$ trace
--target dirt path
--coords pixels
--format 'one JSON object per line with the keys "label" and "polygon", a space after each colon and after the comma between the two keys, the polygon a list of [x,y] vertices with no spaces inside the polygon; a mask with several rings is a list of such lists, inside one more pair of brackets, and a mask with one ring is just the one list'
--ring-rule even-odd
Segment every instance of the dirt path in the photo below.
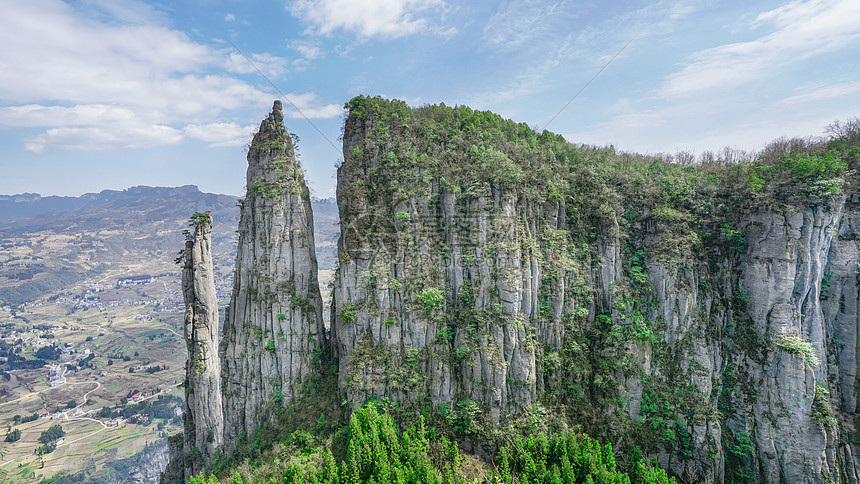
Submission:
{"label": "dirt path", "polygon": [[[184,338],[184,335],[178,333],[174,330],[168,326],[168,327],[163,328],[166,329],[175,335],[181,338]],[[167,326],[166,323],[165,326]]]}

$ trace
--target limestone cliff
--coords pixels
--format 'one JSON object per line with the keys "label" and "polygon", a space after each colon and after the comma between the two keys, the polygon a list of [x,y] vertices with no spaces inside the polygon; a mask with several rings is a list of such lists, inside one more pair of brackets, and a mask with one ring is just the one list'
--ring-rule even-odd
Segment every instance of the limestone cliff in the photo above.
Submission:
{"label": "limestone cliff", "polygon": [[184,455],[199,457],[186,460],[185,478],[199,472],[212,458],[223,441],[223,422],[220,383],[221,364],[218,353],[219,341],[219,316],[215,291],[211,245],[212,218],[210,212],[192,216],[194,232],[187,240],[182,256],[184,263],[182,274],[182,286],[186,310],[185,315],[184,333],[188,354],[186,365],[185,397],[186,403],[184,449]]}
{"label": "limestone cliff", "polygon": [[312,215],[309,194],[302,170],[295,157],[293,139],[284,127],[281,101],[275,101],[272,113],[261,124],[248,151],[247,192],[240,205],[239,237],[232,298],[225,318],[222,344],[222,385],[224,412],[224,451],[229,452],[241,436],[251,436],[268,409],[287,404],[296,393],[303,379],[310,371],[313,358],[318,357],[325,343],[321,298],[318,286]]}
{"label": "limestone cliff", "polygon": [[[581,430],[600,437],[623,456],[642,452],[687,482],[858,482],[856,421],[858,384],[860,228],[860,195],[857,191],[860,149],[835,146],[743,164],[681,166],[661,160],[571,144],[559,136],[463,107],[432,106],[413,109],[400,102],[359,96],[348,103],[337,189],[341,231],[331,313],[331,352],[337,361],[339,389],[349,412],[373,396],[395,405],[403,415],[427,414],[451,424],[463,447],[491,456],[498,426],[553,422],[553,428]],[[278,102],[254,139],[248,154],[247,194],[242,203],[234,291],[225,320],[221,348],[224,425],[221,450],[229,452],[274,410],[290,401],[329,345],[323,325],[308,192]],[[197,422],[186,439],[201,449]]]}
{"label": "limestone cliff", "polygon": [[481,415],[493,425],[519,413],[542,414],[549,405],[630,451],[635,443],[679,476],[698,482],[857,482],[855,424],[858,333],[858,207],[852,185],[829,173],[816,181],[787,157],[775,165],[713,167],[711,172],[654,161],[626,161],[612,151],[573,147],[550,133],[536,133],[487,113],[443,106],[412,109],[397,101],[354,98],[344,129],[344,162],[338,171],[338,201],[341,211],[340,267],[335,280],[331,335],[340,366],[339,385],[353,408],[370,397],[386,397],[419,408]]}

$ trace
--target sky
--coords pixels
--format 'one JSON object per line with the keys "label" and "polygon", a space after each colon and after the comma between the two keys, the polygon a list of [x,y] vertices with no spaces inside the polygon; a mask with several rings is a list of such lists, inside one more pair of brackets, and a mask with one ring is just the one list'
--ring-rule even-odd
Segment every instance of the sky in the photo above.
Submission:
{"label": "sky", "polygon": [[[314,197],[333,197],[345,102],[360,93],[400,99],[415,107],[427,104],[466,105],[564,135],[568,141],[642,153],[720,151],[724,146],[755,151],[779,136],[818,136],[832,122],[860,115],[860,0],[736,1],[688,0],[513,0],[456,2],[452,0],[196,0],[182,1],[96,0],[0,0],[0,194],[34,193],[71,196],[138,185],[163,186],[198,185],[202,191],[236,195],[244,194],[247,145],[260,123],[283,92],[287,128],[300,136],[298,150]],[[599,72],[599,76],[569,102]]]}

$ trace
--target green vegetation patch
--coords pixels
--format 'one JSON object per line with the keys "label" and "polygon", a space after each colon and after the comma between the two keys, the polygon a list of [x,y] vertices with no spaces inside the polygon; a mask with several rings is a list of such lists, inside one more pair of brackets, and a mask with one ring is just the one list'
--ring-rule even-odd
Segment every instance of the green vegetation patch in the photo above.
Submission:
{"label": "green vegetation patch", "polygon": [[814,349],[811,343],[798,334],[782,334],[777,337],[776,342],[776,346],[788,352],[802,357],[805,363],[813,367],[819,366],[820,362],[819,358],[815,354]]}
{"label": "green vegetation patch", "polygon": [[[571,433],[537,434],[526,437],[520,436],[501,448],[494,466],[477,469],[464,465],[469,459],[454,442],[427,424],[422,416],[401,431],[390,414],[380,409],[378,402],[372,401],[352,413],[347,426],[340,428],[326,444],[314,444],[322,437],[304,432],[295,432],[283,441],[273,444],[268,458],[259,460],[253,465],[242,464],[236,469],[222,469],[216,474],[195,476],[190,482],[196,484],[275,482],[290,483],[449,483],[472,482],[498,483],[531,482],[564,483],[608,482],[615,483],[676,483],[662,470],[644,461],[639,453],[633,457],[630,474],[620,471],[610,443],[603,447],[597,440]],[[340,439],[345,440],[345,451],[339,460],[331,447]]]}

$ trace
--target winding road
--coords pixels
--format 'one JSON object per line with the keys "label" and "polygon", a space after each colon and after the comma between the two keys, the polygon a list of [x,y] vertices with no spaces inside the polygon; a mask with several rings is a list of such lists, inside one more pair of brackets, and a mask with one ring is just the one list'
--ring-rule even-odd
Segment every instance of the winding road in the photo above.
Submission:
{"label": "winding road", "polygon": [[[83,403],[85,404],[90,394],[99,389],[101,385],[99,381],[81,382],[69,382],[65,377],[65,370],[62,376],[63,380],[59,385],[28,394],[11,401],[0,403],[0,406],[12,403],[38,394],[44,391],[56,388],[66,384],[75,385],[91,384],[95,383],[95,387],[84,394]],[[119,428],[119,426],[111,427],[106,424],[102,421],[91,417],[69,417],[68,410],[61,412],[65,420],[70,421],[83,420],[87,420],[99,423],[102,427],[79,438],[74,440],[64,442],[56,447],[62,447],[80,441],[105,430],[109,428]],[[8,464],[29,456],[31,454],[26,454],[10,460],[0,463],[0,469]]]}

